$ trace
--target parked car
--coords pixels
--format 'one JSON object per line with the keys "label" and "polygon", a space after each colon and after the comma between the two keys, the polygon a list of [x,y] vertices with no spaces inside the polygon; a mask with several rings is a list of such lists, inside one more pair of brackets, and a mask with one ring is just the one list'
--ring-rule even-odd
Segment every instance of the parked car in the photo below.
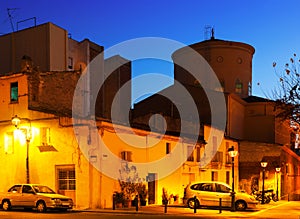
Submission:
{"label": "parked car", "polygon": [[2,209],[6,211],[11,209],[15,207],[34,208],[39,212],[44,212],[48,209],[57,209],[65,211],[73,208],[73,200],[69,197],[55,193],[52,189],[44,185],[36,184],[16,184],[9,189],[8,192],[0,194],[0,202]]}
{"label": "parked car", "polygon": [[[221,182],[211,181],[207,181],[203,182],[195,182],[190,184],[185,188],[183,201],[185,205],[191,208],[203,206],[219,206],[219,199],[222,198],[222,206],[227,207],[231,207],[232,195],[232,191],[229,185],[225,183]],[[258,202],[254,197],[246,193],[236,192],[235,195],[235,206],[236,210],[244,210],[248,208],[255,208]],[[196,201],[193,199],[196,195]]]}

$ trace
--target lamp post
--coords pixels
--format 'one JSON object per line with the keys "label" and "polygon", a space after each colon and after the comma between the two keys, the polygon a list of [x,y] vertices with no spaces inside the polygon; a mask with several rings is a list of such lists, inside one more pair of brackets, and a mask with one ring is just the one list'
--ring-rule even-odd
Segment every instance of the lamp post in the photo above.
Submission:
{"label": "lamp post", "polygon": [[234,150],[234,146],[232,146],[232,147],[228,149],[228,153],[229,155],[232,159],[232,188],[231,197],[232,195],[231,204],[231,211],[235,211],[235,198],[234,183],[234,159],[237,155],[238,151],[236,151]]}
{"label": "lamp post", "polygon": [[278,181],[279,181],[278,177],[281,170],[281,168],[280,167],[276,167],[277,179],[276,195],[276,200],[279,200],[279,196],[278,185]]}
{"label": "lamp post", "polygon": [[[18,129],[24,132],[26,139],[26,183],[30,184],[30,179],[29,162],[29,150],[30,138],[30,134],[27,129],[19,129],[18,126],[20,124],[21,120],[21,118],[19,118],[16,114],[12,119],[11,121],[14,126]],[[26,119],[27,120],[30,122],[30,120]]]}
{"label": "lamp post", "polygon": [[265,171],[266,165],[267,167],[268,162],[264,161],[261,161],[261,167],[263,168],[262,177],[262,181],[263,179],[262,184],[262,200],[261,204],[265,204],[265,199],[264,201],[265,196],[264,185]]}

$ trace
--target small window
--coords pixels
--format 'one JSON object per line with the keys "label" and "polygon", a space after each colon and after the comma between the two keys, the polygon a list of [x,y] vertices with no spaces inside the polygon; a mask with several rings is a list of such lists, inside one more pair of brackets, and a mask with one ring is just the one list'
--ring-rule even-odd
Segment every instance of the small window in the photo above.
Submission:
{"label": "small window", "polygon": [[194,157],[193,150],[194,147],[192,146],[188,146],[187,149],[187,161],[194,161]]}
{"label": "small window", "polygon": [[132,162],[132,152],[130,151],[122,151],[121,154],[121,159],[125,161]]}
{"label": "small window", "polygon": [[50,128],[46,127],[41,127],[40,130],[40,137],[41,145],[50,145]]}
{"label": "small window", "polygon": [[219,172],[213,171],[211,173],[211,180],[214,181],[218,181],[218,173]]}
{"label": "small window", "polygon": [[226,183],[229,184],[230,182],[230,171],[226,171]]}
{"label": "small window", "polygon": [[197,146],[196,149],[196,162],[200,162],[201,154],[200,146]]}
{"label": "small window", "polygon": [[170,143],[166,143],[166,154],[169,154],[171,151],[171,147]]}
{"label": "small window", "polygon": [[57,169],[58,177],[58,189],[61,190],[75,190],[76,188],[76,187],[75,168],[59,168]]}
{"label": "small window", "polygon": [[69,69],[73,69],[73,59],[74,58],[70,57],[68,59],[68,67]]}
{"label": "small window", "polygon": [[238,79],[237,78],[235,85],[235,92],[239,94],[242,94],[243,89],[243,85],[241,81]]}
{"label": "small window", "polygon": [[7,154],[13,154],[14,150],[14,137],[13,132],[9,132],[5,134],[4,139],[4,152]]}
{"label": "small window", "polygon": [[10,101],[13,102],[17,102],[18,100],[18,82],[13,82],[15,83],[11,83],[10,90]]}

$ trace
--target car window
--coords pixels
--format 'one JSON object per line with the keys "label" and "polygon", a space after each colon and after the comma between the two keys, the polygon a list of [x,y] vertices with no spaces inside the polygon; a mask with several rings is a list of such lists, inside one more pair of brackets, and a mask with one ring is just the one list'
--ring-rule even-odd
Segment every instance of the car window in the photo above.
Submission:
{"label": "car window", "polygon": [[212,184],[213,183],[203,183],[201,184],[200,185],[199,190],[204,191],[213,191]]}
{"label": "car window", "polygon": [[201,184],[193,184],[193,186],[192,184],[190,188],[193,190],[200,190]]}
{"label": "car window", "polygon": [[231,189],[228,187],[224,185],[220,184],[217,183],[216,186],[216,190],[217,192],[226,193],[230,193]]}
{"label": "car window", "polygon": [[21,189],[21,185],[15,185],[9,189],[8,192],[19,193]]}
{"label": "car window", "polygon": [[46,186],[38,185],[37,185],[33,186],[33,187],[37,194],[38,193],[43,193],[54,194],[55,192],[53,190]]}
{"label": "car window", "polygon": [[34,192],[31,186],[27,185],[23,185],[22,189],[22,193],[33,193]]}

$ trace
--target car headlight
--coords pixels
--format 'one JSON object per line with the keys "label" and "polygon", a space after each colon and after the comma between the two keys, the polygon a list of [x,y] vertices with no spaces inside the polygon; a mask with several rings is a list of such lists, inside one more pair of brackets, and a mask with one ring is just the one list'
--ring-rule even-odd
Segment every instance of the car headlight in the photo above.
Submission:
{"label": "car headlight", "polygon": [[56,203],[61,203],[61,200],[57,198],[53,198],[50,200],[52,200]]}
{"label": "car headlight", "polygon": [[254,197],[250,196],[250,200],[252,201],[256,201],[256,199]]}

